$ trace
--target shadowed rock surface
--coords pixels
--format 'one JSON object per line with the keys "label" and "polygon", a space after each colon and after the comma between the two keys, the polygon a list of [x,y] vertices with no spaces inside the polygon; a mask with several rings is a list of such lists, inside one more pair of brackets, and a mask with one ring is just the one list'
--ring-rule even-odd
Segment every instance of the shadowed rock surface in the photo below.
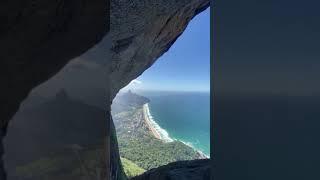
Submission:
{"label": "shadowed rock surface", "polygon": [[80,55],[99,42],[108,30],[108,22],[107,1],[99,0],[73,0],[67,1],[45,0],[41,1],[15,0],[9,1],[5,0],[0,3],[1,20],[0,31],[0,60],[1,74],[0,79],[3,85],[0,97],[1,109],[1,128],[3,131],[8,121],[18,109],[20,103],[27,95],[31,89],[53,76],[56,73],[70,60],[75,57]]}
{"label": "shadowed rock surface", "polygon": [[171,163],[167,164],[169,165],[162,166],[158,168],[150,170],[139,176],[133,178],[130,180],[210,180],[210,170],[211,172],[210,160],[193,160],[191,161],[182,161]]}
{"label": "shadowed rock surface", "polygon": [[[82,173],[71,173],[79,169],[78,160],[75,161],[75,157],[72,153],[71,147],[75,145],[85,150],[91,149],[96,152],[105,151],[103,147],[106,136],[106,129],[105,110],[95,106],[89,105],[84,102],[69,97],[65,90],[61,90],[55,96],[47,98],[41,104],[34,103],[32,98],[29,99],[29,107],[22,106],[18,112],[11,121],[9,125],[9,130],[4,140],[6,152],[4,156],[5,163],[9,180],[42,179],[57,179],[64,180],[83,179]],[[94,162],[91,166],[93,168],[102,168],[104,164],[99,165],[97,164],[105,158],[99,156],[95,157],[94,156],[89,158],[81,157]],[[25,173],[21,173],[21,169],[25,169]],[[40,162],[40,167],[34,169]],[[49,166],[54,162],[58,164]],[[63,157],[63,162],[58,161]]]}
{"label": "shadowed rock surface", "polygon": [[[109,28],[108,17],[108,1],[100,0],[43,0],[39,1],[21,0],[5,0],[0,2],[0,47],[1,51],[0,56],[1,61],[0,63],[1,71],[0,80],[3,86],[1,90],[0,99],[1,108],[0,109],[0,135],[1,139],[6,133],[6,128],[9,121],[18,109],[20,104],[26,97],[31,89],[48,79],[56,73],[71,59],[85,52],[94,45],[98,43],[107,32]],[[0,165],[0,179],[6,179],[1,160]],[[0,156],[4,153],[1,141]]]}

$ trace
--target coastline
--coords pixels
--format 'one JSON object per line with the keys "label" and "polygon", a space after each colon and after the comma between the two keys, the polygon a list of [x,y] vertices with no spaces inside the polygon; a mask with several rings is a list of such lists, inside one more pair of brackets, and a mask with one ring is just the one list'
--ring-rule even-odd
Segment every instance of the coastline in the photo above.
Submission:
{"label": "coastline", "polygon": [[144,120],[148,126],[148,127],[154,136],[156,138],[161,140],[161,136],[160,135],[157,131],[152,125],[150,120],[148,116],[148,104],[144,104],[143,107],[143,112]]}
{"label": "coastline", "polygon": [[147,103],[143,105],[143,113],[144,119],[150,130],[154,136],[156,138],[164,141],[165,142],[173,142],[174,140],[179,141],[186,145],[186,146],[190,147],[196,151],[201,159],[209,159],[210,157],[201,151],[197,149],[188,143],[184,142],[180,140],[170,138],[167,132],[163,129],[154,121],[152,116],[151,116],[149,107],[148,103]]}
{"label": "coastline", "polygon": [[178,140],[187,146],[191,147],[193,149],[197,152],[200,157],[200,159],[210,159],[210,156],[207,155],[201,151],[197,149],[188,143]]}
{"label": "coastline", "polygon": [[149,128],[155,136],[157,138],[165,142],[172,142],[175,141],[171,138],[170,137],[166,130],[162,129],[154,120],[152,115],[151,115],[148,103],[147,103],[143,105],[143,111],[145,119]]}

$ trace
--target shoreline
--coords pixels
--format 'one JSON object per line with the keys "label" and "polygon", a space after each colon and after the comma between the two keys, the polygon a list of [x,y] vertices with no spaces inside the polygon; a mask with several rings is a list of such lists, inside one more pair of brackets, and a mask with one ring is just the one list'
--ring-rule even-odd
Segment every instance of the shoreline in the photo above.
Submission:
{"label": "shoreline", "polygon": [[[143,112],[144,120],[152,133],[154,136],[156,138],[165,142],[168,142],[179,141],[186,145],[186,146],[190,147],[198,153],[200,157],[200,159],[210,159],[210,156],[207,155],[201,151],[197,149],[188,143],[184,142],[180,140],[170,138],[167,132],[158,125],[153,119],[150,113],[150,111],[148,103],[147,103],[143,105]],[[163,133],[160,132],[162,131]],[[157,130],[158,129],[160,130]]]}
{"label": "shoreline", "polygon": [[210,159],[210,156],[207,155],[200,150],[197,149],[188,143],[187,143],[183,141],[177,140],[179,141],[186,145],[187,146],[191,147],[193,149],[199,154],[201,160],[202,159]]}
{"label": "shoreline", "polygon": [[162,140],[162,139],[159,133],[152,125],[150,120],[148,116],[148,104],[144,104],[143,107],[143,112],[144,120],[146,123],[148,127],[154,136],[156,138]]}
{"label": "shoreline", "polygon": [[155,137],[165,142],[171,142],[175,141],[173,139],[169,137],[169,135],[166,130],[165,130],[158,125],[154,120],[150,112],[149,106],[147,102],[146,104],[143,105],[143,108],[144,118],[150,130],[151,130]]}

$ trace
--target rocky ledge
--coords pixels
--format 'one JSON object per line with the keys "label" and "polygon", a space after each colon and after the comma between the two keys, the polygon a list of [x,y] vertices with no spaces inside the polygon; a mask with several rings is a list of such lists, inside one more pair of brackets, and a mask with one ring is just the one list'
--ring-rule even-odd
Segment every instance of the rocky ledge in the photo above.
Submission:
{"label": "rocky ledge", "polygon": [[210,180],[211,172],[210,160],[208,159],[204,159],[202,160],[182,161],[176,162],[150,170],[139,176],[133,178],[130,180]]}

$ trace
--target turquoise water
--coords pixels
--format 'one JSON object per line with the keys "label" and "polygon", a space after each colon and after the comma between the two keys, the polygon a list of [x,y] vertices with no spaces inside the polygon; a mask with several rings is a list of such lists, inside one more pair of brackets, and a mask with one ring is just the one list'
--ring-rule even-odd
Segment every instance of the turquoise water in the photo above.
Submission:
{"label": "turquoise water", "polygon": [[163,129],[167,132],[170,138],[178,140],[190,145],[196,149],[201,151],[208,156],[210,156],[210,94],[203,92],[140,92],[139,94],[149,98],[151,100],[149,104],[150,113],[157,124]]}

